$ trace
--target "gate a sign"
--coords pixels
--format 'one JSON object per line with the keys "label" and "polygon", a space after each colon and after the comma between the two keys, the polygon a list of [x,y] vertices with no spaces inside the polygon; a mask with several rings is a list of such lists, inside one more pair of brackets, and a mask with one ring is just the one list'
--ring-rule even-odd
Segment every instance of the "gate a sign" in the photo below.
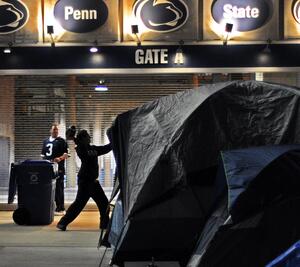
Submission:
{"label": "gate a sign", "polygon": [[255,30],[263,26],[269,21],[273,14],[273,3],[269,0],[215,0],[212,6],[212,16],[215,21],[220,24],[223,20],[228,21],[234,24],[234,30],[241,32],[245,32]]}
{"label": "gate a sign", "polygon": [[0,34],[7,34],[20,30],[27,22],[29,17],[29,13],[28,9],[26,5],[20,1],[14,0],[0,0]]}
{"label": "gate a sign", "polygon": [[101,0],[60,0],[55,4],[54,11],[54,15],[64,29],[71,32],[79,33],[83,33],[90,32],[97,29],[105,23],[108,17],[108,9],[105,3]]}

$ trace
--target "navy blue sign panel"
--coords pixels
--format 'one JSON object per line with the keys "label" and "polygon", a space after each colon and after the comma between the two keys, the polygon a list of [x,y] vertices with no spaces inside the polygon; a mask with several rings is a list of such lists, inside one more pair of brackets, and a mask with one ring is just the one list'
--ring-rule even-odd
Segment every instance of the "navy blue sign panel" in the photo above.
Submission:
{"label": "navy blue sign panel", "polygon": [[71,32],[79,33],[83,33],[90,32],[97,29],[105,23],[108,17],[108,9],[105,3],[101,0],[60,0],[55,4],[54,11],[54,15],[64,29]]}
{"label": "navy blue sign panel", "polygon": [[294,2],[293,0],[292,9],[292,13],[294,18],[299,25],[300,23],[300,0],[295,0]]}
{"label": "navy blue sign panel", "polygon": [[231,21],[234,25],[234,30],[241,32],[245,32],[254,30],[259,28],[266,24],[273,15],[273,3],[269,0],[215,0],[212,6],[212,15],[215,21],[220,24],[224,20]]}
{"label": "navy blue sign panel", "polygon": [[20,1],[14,0],[0,0],[0,34],[8,34],[19,30],[20,29],[27,23],[29,15],[29,12],[26,5]]}
{"label": "navy blue sign panel", "polygon": [[[156,73],[175,72],[177,68],[184,69],[189,73],[206,72],[211,68],[213,72],[216,72],[215,68],[225,68],[224,71],[234,68],[237,70],[242,70],[242,68],[262,67],[277,68],[281,67],[286,68],[300,67],[300,48],[299,44],[272,44],[270,47],[271,53],[264,52],[265,44],[243,44],[241,45],[186,45],[182,47],[184,55],[184,64],[175,64],[174,59],[178,46],[105,46],[101,47],[101,54],[94,54],[89,51],[90,46],[85,46],[39,47],[13,47],[13,54],[8,54],[0,53],[0,73],[3,69],[7,75],[7,70],[45,70],[49,69],[56,70],[61,74],[60,70],[66,69],[73,73],[74,70],[79,69],[85,72],[90,69],[94,71],[97,70],[102,74],[102,69],[109,69],[112,73],[127,69],[127,73],[134,73],[140,69],[140,73],[145,73],[145,69],[149,69],[149,73],[156,68]],[[193,68],[202,68],[200,71]]]}
{"label": "navy blue sign panel", "polygon": [[169,32],[174,31],[182,27],[186,22],[189,16],[189,11],[187,6],[184,1],[180,0],[138,0],[134,3],[133,10],[134,14],[137,19],[143,23],[145,27],[152,31],[157,32]]}

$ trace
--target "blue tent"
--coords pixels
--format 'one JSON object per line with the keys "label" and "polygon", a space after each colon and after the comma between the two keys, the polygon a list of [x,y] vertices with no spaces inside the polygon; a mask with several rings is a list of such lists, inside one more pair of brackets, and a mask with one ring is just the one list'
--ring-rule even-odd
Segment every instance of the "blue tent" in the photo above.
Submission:
{"label": "blue tent", "polygon": [[[275,216],[272,225],[263,225],[269,230],[278,223],[285,225],[293,224],[295,228],[290,235],[289,229],[282,227],[281,232],[285,234],[285,239],[275,233],[269,244],[267,236],[261,243],[258,236],[254,247],[249,236],[255,237],[261,229],[261,224],[271,207],[276,211],[276,206],[279,213],[281,203],[291,200],[299,207],[300,201],[295,199],[300,198],[300,145],[277,145],[225,151],[221,152],[218,174],[215,183],[215,197],[212,215],[207,221],[199,239],[198,244],[187,266],[189,267],[204,266],[262,266],[275,257],[277,252],[284,249],[300,238],[300,224],[297,228],[298,211],[293,207],[288,215],[290,217],[276,221]],[[261,252],[268,249],[265,254],[254,256],[258,249]],[[295,219],[291,222],[287,222],[291,218]],[[241,247],[242,243],[247,245]],[[265,244],[262,248],[260,244]]]}

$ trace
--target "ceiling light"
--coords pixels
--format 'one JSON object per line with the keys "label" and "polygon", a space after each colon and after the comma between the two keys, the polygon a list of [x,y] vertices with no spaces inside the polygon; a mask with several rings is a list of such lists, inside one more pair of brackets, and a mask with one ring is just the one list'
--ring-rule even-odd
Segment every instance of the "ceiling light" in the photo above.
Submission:
{"label": "ceiling light", "polygon": [[108,91],[108,87],[104,85],[99,85],[95,87],[95,91],[103,92]]}
{"label": "ceiling light", "polygon": [[97,40],[95,40],[93,46],[91,46],[89,50],[90,50],[91,53],[97,53],[98,51],[98,46],[97,48],[98,44]]}
{"label": "ceiling light", "polygon": [[96,47],[91,47],[90,50],[91,53],[95,53],[98,52],[98,48]]}
{"label": "ceiling light", "polygon": [[11,52],[11,48],[9,47],[7,47],[3,49],[3,53],[8,54],[12,53]]}
{"label": "ceiling light", "polygon": [[12,51],[12,44],[13,46],[12,42],[9,42],[7,48],[6,46],[3,50],[3,53],[8,54],[10,54]]}

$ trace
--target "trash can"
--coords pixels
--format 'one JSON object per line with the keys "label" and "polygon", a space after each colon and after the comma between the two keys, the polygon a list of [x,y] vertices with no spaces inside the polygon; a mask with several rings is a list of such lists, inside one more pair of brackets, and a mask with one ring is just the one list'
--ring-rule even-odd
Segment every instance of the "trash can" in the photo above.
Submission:
{"label": "trash can", "polygon": [[300,241],[298,241],[287,250],[276,258],[273,261],[266,265],[266,267],[299,267],[300,265]]}
{"label": "trash can", "polygon": [[[57,177],[57,164],[45,160],[39,161],[27,160],[19,164],[13,164],[11,168],[11,178],[10,185],[15,185],[17,187],[18,197],[18,208],[14,211],[13,216],[15,223],[22,225],[45,225],[53,223],[55,204],[54,205],[55,191],[55,180]],[[15,191],[10,188],[10,191]]]}

